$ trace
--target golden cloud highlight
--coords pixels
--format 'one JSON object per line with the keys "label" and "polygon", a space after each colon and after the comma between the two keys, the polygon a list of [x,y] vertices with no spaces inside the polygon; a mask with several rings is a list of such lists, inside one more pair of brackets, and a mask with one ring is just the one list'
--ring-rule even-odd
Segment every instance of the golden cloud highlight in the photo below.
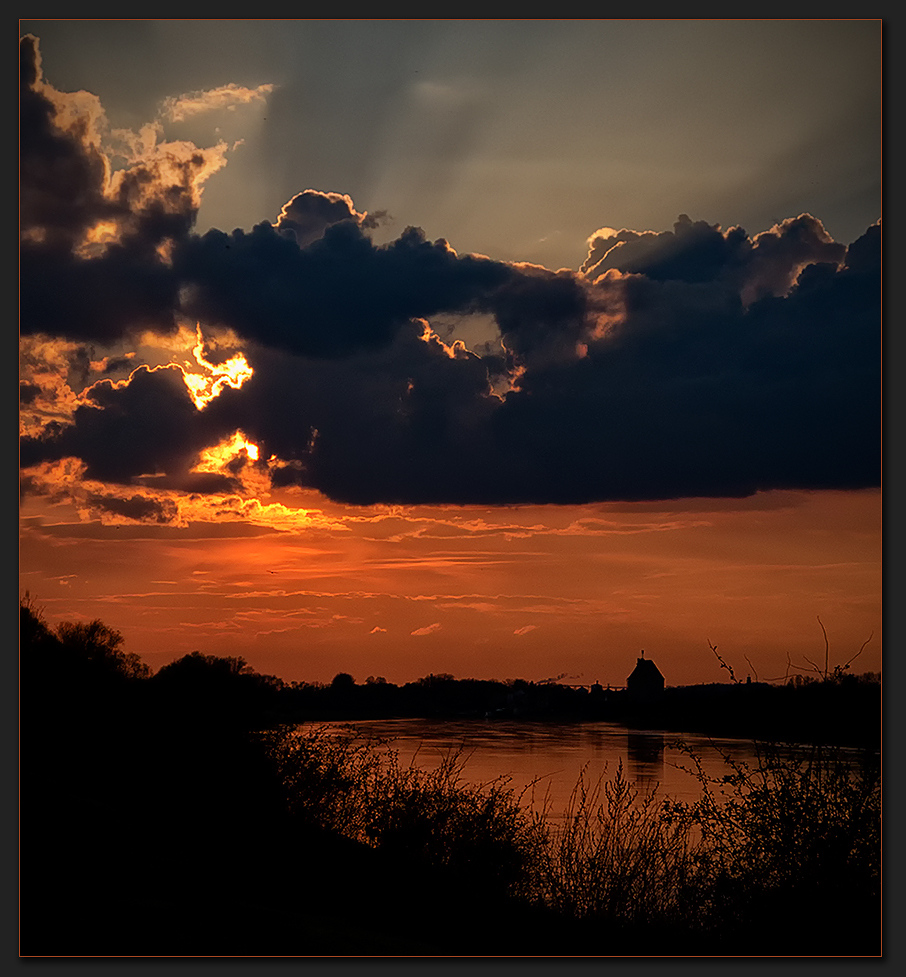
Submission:
{"label": "golden cloud highlight", "polygon": [[[230,494],[202,494],[144,486],[114,487],[102,482],[85,478],[85,463],[73,458],[65,458],[58,461],[42,463],[29,469],[24,479],[31,494],[42,497],[55,506],[73,506],[79,520],[109,526],[143,523],[184,528],[194,523],[220,523],[240,521],[280,532],[298,533],[305,530],[350,531],[344,520],[333,518],[318,509],[296,508],[244,496],[238,492]],[[208,453],[206,471],[216,471],[217,450]]]}
{"label": "golden cloud highlight", "polygon": [[196,342],[192,351],[196,363],[208,373],[187,372],[183,367],[183,376],[187,387],[196,407],[201,410],[227,386],[237,390],[252,376],[254,372],[243,354],[239,352],[222,364],[214,364],[205,357],[205,344],[199,324],[196,328]]}
{"label": "golden cloud highlight", "polygon": [[238,106],[265,102],[267,96],[275,89],[273,84],[262,84],[253,89],[231,83],[214,89],[191,92],[166,98],[161,105],[161,115],[172,122],[181,122],[193,116],[212,111],[233,111]]}

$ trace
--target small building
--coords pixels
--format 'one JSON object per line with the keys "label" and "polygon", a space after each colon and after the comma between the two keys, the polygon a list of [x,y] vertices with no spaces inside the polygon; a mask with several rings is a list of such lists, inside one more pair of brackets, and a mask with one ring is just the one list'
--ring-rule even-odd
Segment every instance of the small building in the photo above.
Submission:
{"label": "small building", "polygon": [[644,651],[642,651],[633,671],[627,679],[626,687],[631,699],[637,702],[649,702],[657,700],[663,695],[665,687],[665,679],[653,661],[644,657]]}

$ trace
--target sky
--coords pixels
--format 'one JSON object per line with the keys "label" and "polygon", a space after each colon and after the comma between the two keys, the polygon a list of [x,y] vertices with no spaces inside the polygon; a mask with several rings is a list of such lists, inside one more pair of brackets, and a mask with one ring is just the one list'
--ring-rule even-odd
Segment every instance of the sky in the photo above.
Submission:
{"label": "sky", "polygon": [[729,680],[711,646],[742,676],[768,680],[849,662],[853,672],[881,670],[881,21],[698,20],[396,21],[43,21],[20,21],[20,583],[51,622],[102,619],[155,669],[191,651],[241,656],[256,669],[292,681],[328,681],[340,671],[402,683],[431,673],[622,685],[643,649],[672,685]]}

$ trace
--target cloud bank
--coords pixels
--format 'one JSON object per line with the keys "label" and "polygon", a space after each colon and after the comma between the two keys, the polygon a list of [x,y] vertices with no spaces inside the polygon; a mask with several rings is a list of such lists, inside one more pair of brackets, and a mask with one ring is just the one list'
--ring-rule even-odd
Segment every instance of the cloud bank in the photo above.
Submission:
{"label": "cloud bank", "polygon": [[[681,215],[671,232],[603,228],[590,236],[588,258],[575,272],[464,254],[410,226],[388,244],[376,245],[369,233],[384,216],[357,210],[348,194],[307,189],[295,195],[275,217],[246,230],[194,232],[204,182],[226,162],[226,149],[165,140],[159,126],[132,140],[133,152],[114,166],[102,109],[87,93],[61,94],[44,82],[36,38],[21,39],[20,332],[26,350],[19,390],[25,418],[20,457],[36,491],[64,464],[110,489],[102,507],[126,519],[167,521],[169,493],[240,494],[297,485],[346,503],[522,504],[742,496],[769,489],[856,489],[881,484],[881,228],[878,222],[848,246],[833,241],[817,217],[800,213],[755,236]],[[195,335],[196,322],[203,338],[198,363],[247,362],[248,372],[202,404],[192,399],[183,364],[150,365],[121,357],[149,336]],[[253,91],[228,87],[205,97],[172,99],[169,115],[267,98],[269,86]],[[434,326],[456,320],[493,322],[497,335],[472,349]],[[201,463],[206,452],[238,433],[257,449],[224,454],[219,470]]]}

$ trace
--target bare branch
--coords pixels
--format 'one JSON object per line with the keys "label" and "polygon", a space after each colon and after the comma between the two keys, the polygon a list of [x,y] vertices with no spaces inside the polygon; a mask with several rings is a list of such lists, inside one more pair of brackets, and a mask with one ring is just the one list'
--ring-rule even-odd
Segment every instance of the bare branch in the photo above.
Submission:
{"label": "bare branch", "polygon": [[[822,673],[819,667],[806,656],[804,654],[803,657],[809,664],[812,668],[820,677]],[[800,666],[792,666],[794,667],[798,667],[805,672],[808,669],[805,669]],[[824,676],[826,679],[826,670]]]}
{"label": "bare branch", "polygon": [[739,681],[736,677],[733,668],[719,655],[716,645],[712,645],[710,641],[708,641],[709,647],[717,658],[722,668],[726,669],[729,672],[732,683],[738,684]]}
{"label": "bare branch", "polygon": [[843,667],[844,669],[848,668],[853,661],[860,656],[864,649],[871,640],[873,636],[873,631],[869,637],[862,645],[857,653],[845,663]]}
{"label": "bare branch", "polygon": [[825,652],[824,679],[826,682],[828,675],[828,666],[829,644],[826,630],[818,615],[817,619],[824,635],[825,647]]}

